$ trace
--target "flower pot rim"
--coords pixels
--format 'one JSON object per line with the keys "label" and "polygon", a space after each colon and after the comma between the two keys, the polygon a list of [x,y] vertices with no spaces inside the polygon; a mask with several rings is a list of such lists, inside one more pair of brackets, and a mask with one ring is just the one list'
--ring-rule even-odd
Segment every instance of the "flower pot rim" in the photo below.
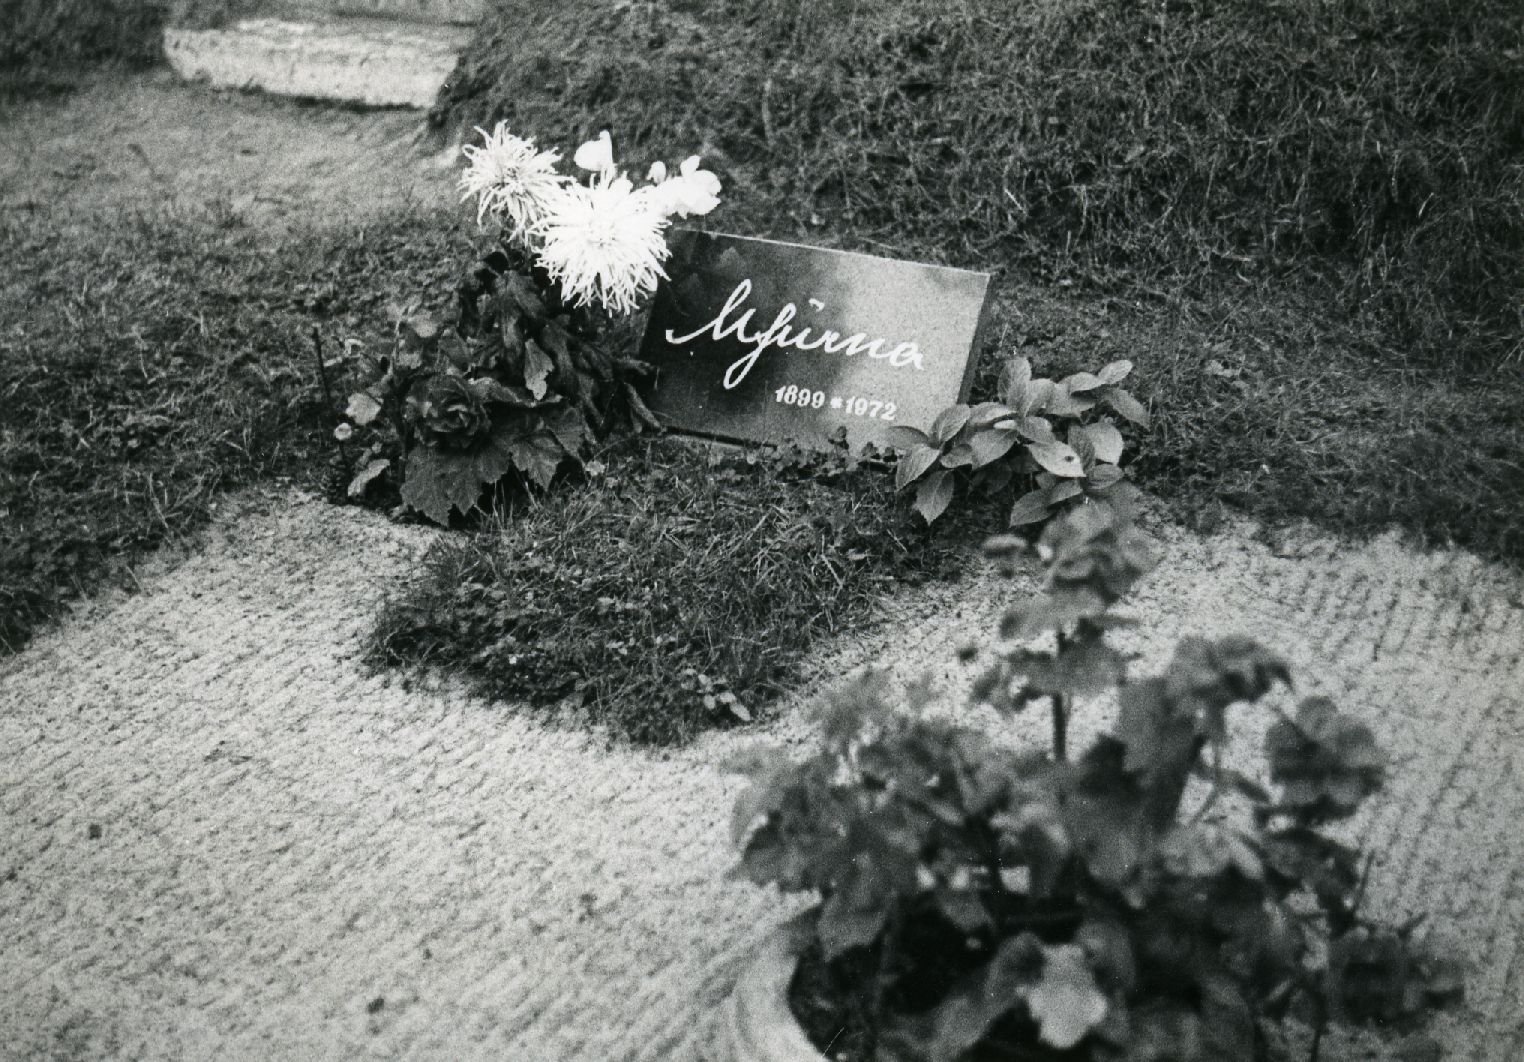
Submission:
{"label": "flower pot rim", "polygon": [[809,1040],[793,1014],[788,1001],[789,988],[800,958],[812,939],[812,922],[795,919],[776,926],[762,942],[757,953],[742,973],[733,991],[724,1004],[723,1033],[728,1051],[721,1056],[727,1062],[828,1062]]}

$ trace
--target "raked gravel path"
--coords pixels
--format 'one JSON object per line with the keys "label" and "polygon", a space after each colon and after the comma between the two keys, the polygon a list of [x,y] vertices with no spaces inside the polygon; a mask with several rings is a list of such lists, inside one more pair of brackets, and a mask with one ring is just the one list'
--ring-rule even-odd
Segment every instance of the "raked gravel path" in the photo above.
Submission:
{"label": "raked gravel path", "polygon": [[[369,675],[355,659],[379,595],[407,573],[432,534],[296,495],[243,495],[194,552],[142,575],[142,593],[88,607],[0,667],[0,1059],[412,1059],[583,1062],[704,1058],[712,1014],[754,945],[785,909],[775,896],[722,878],[731,863],[727,811],[739,784],[717,768],[729,754],[761,740],[796,741],[806,732],[796,705],[764,729],[714,735],[677,752],[638,751],[533,721],[509,706],[484,703],[449,685]],[[1237,529],[1208,539],[1166,530],[1168,560],[1147,582],[1133,609],[1149,626],[1132,644],[1149,670],[1182,633],[1254,632],[1294,660],[1303,689],[1326,691],[1365,714],[1397,761],[1393,784],[1354,828],[1381,851],[1371,903],[1392,916],[1427,908],[1475,962],[1467,1008],[1437,1027],[1453,1059],[1519,1062],[1524,1045],[1524,580],[1462,556],[1412,553],[1387,540],[1344,548],[1311,538],[1269,548]],[[930,666],[956,691],[955,646],[985,629],[989,607],[1012,589],[977,573],[957,584],[903,592],[889,604],[894,623],[818,657],[816,684],[874,658],[908,674]]]}

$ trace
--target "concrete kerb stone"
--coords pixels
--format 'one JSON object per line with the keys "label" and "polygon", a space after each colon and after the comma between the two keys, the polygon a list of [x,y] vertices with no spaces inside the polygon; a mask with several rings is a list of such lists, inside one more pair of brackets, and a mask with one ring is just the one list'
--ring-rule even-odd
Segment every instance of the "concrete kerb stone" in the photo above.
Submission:
{"label": "concrete kerb stone", "polygon": [[165,53],[170,66],[185,80],[204,81],[217,88],[256,89],[277,94],[379,107],[429,108],[454,69],[457,59],[471,37],[471,28],[462,25],[353,18],[301,22],[274,18],[244,19],[225,29],[166,29]]}

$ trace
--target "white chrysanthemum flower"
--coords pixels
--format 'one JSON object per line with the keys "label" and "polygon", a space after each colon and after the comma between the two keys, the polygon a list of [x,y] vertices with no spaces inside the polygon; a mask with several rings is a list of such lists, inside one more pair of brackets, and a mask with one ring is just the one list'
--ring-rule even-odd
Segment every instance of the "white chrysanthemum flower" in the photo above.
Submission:
{"label": "white chrysanthemum flower", "polygon": [[612,313],[627,314],[666,276],[661,264],[669,254],[663,232],[668,220],[654,204],[648,187],[636,190],[628,179],[606,170],[589,188],[574,184],[563,190],[553,209],[534,232],[541,242],[537,260],[560,285],[567,300],[583,306],[596,302]]}
{"label": "white chrysanthemum flower", "polygon": [[647,176],[654,186],[650,191],[653,200],[664,215],[685,217],[709,214],[719,203],[721,183],[714,173],[700,169],[700,157],[695,155],[682,162],[678,175],[669,177],[665,165],[660,162],[653,164]]}
{"label": "white chrysanthemum flower", "polygon": [[488,214],[495,216],[508,228],[511,240],[524,241],[549,211],[570,178],[556,172],[559,155],[554,151],[537,151],[532,141],[510,134],[505,122],[499,122],[491,134],[477,127],[485,142],[481,146],[467,145],[462,149],[470,163],[459,181],[463,200],[478,196],[478,225],[483,224]]}

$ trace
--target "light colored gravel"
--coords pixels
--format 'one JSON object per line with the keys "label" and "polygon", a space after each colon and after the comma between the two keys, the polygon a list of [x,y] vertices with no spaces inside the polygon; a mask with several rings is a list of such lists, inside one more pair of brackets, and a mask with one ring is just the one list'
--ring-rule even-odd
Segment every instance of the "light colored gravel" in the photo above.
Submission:
{"label": "light colored gravel", "polygon": [[[145,592],[88,607],[0,669],[0,1058],[645,1060],[702,1057],[715,1004],[783,907],[768,893],[722,879],[732,861],[726,820],[738,784],[716,766],[737,749],[807,734],[796,706],[762,730],[713,735],[680,752],[646,753],[534,722],[508,705],[483,703],[444,683],[409,684],[365,673],[354,659],[379,595],[410,569],[432,534],[298,496],[243,496],[194,551],[141,576]],[[1208,539],[1168,532],[1169,557],[1139,595],[1141,670],[1156,666],[1180,634],[1253,631],[1291,656],[1306,689],[1324,690],[1367,716],[1399,761],[1393,785],[1355,829],[1382,850],[1373,901],[1384,914],[1427,908],[1477,962],[1468,1009],[1439,1027],[1457,1059],[1524,1059],[1523,880],[1524,580],[1463,557],[1414,554],[1385,539],[1359,549],[1310,540],[1274,551],[1238,530]],[[983,575],[894,597],[892,625],[818,656],[815,689],[861,662],[880,659],[907,675],[930,665],[955,695],[967,676],[951,660],[956,645],[986,628],[986,611],[1012,589]]]}

